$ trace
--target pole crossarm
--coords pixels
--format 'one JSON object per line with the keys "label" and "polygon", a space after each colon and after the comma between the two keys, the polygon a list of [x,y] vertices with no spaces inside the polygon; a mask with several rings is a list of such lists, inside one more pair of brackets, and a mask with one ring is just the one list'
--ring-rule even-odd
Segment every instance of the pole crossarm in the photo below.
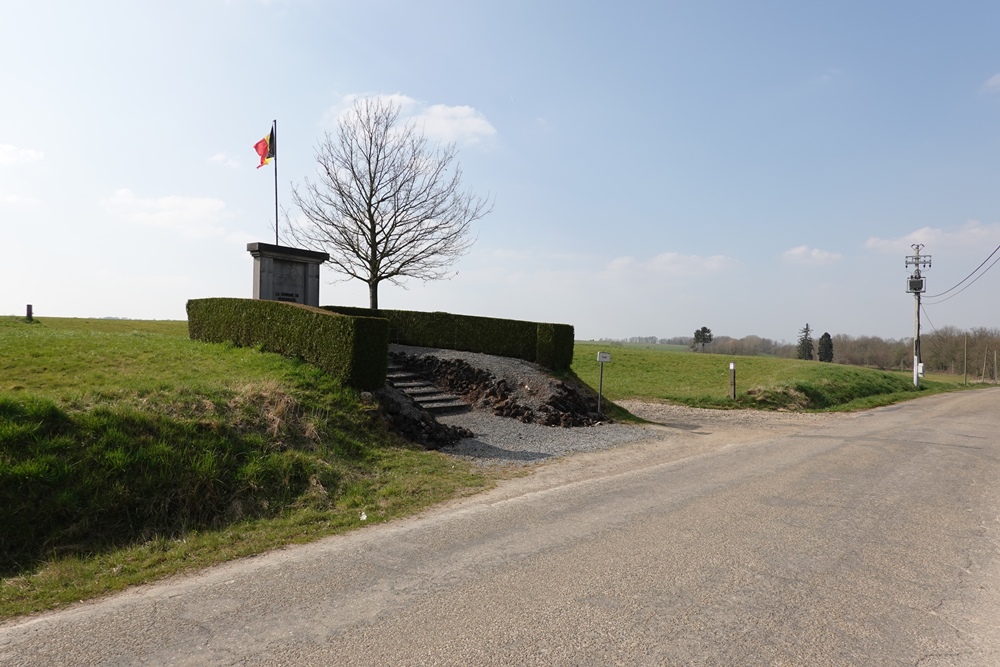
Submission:
{"label": "pole crossarm", "polygon": [[913,244],[911,247],[915,250],[915,255],[906,256],[905,263],[906,268],[916,267],[915,275],[919,278],[921,268],[931,268],[932,259],[930,255],[921,255],[920,251],[924,246],[924,244]]}

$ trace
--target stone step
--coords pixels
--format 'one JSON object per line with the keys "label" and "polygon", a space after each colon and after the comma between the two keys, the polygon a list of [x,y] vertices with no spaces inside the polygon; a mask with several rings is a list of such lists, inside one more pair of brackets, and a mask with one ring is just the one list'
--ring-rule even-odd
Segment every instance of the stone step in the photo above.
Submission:
{"label": "stone step", "polygon": [[407,392],[412,389],[417,389],[417,390],[429,387],[436,388],[434,385],[424,380],[407,380],[403,381],[390,381],[390,385]]}
{"label": "stone step", "polygon": [[425,403],[417,401],[421,408],[434,415],[454,414],[471,410],[471,405],[456,399],[452,401],[442,402]]}
{"label": "stone step", "polygon": [[434,415],[451,414],[471,410],[471,406],[458,397],[443,391],[433,384],[399,367],[390,365],[387,371],[387,382],[410,397],[424,410]]}
{"label": "stone step", "polygon": [[[428,385],[424,386],[406,387],[403,392],[412,397],[425,396],[442,395],[443,393],[440,389],[432,385]],[[449,394],[443,394],[445,395],[452,396]],[[399,388],[398,385],[393,385]]]}
{"label": "stone step", "polygon": [[403,381],[416,380],[420,379],[418,375],[412,373],[402,372],[389,372],[386,376],[388,381]]}

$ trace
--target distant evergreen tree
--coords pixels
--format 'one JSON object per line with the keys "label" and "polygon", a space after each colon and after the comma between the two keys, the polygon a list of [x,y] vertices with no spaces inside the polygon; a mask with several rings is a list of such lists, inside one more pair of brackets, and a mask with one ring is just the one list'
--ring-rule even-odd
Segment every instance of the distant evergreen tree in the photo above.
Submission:
{"label": "distant evergreen tree", "polygon": [[797,346],[797,358],[805,360],[813,360],[814,344],[811,334],[811,329],[807,323],[800,333]]}
{"label": "distant evergreen tree", "polygon": [[826,332],[819,338],[818,342],[817,355],[820,362],[833,362],[833,342],[830,333]]}
{"label": "distant evergreen tree", "polygon": [[712,343],[713,335],[709,328],[704,326],[695,331],[692,344],[692,348],[696,349],[699,344],[703,352],[706,344]]}

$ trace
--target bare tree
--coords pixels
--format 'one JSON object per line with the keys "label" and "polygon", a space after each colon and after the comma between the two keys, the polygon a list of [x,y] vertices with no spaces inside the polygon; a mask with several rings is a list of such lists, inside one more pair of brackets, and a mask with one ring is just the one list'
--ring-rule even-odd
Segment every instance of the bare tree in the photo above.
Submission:
{"label": "bare tree", "polygon": [[303,221],[288,220],[291,237],[301,245],[330,254],[329,264],[347,279],[359,279],[369,286],[370,308],[378,308],[378,286],[384,281],[399,285],[406,276],[424,281],[449,278],[453,264],[475,241],[469,237],[471,224],[488,214],[492,208],[489,201],[461,191],[461,170],[456,161],[455,144],[431,145],[412,123],[399,123],[399,104],[379,98],[362,98],[341,118],[336,136],[326,134],[316,153],[320,173],[318,182],[305,181],[304,188],[293,187],[293,200],[305,216]]}

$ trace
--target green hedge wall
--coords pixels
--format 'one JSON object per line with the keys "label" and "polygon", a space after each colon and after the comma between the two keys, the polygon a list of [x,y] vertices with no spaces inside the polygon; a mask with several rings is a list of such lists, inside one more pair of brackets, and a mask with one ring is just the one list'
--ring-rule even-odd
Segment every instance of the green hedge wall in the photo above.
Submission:
{"label": "green hedge wall", "polygon": [[536,363],[546,367],[559,370],[570,368],[573,360],[574,344],[574,328],[570,325],[561,324],[539,323],[537,327]]}
{"label": "green hedge wall", "polygon": [[374,310],[343,306],[323,306],[323,309],[343,315],[385,318],[389,323],[389,341],[398,344],[460,350],[524,359],[557,370],[568,369],[572,362],[575,331],[571,325],[543,323],[484,317],[457,315],[448,313],[393,310]]}
{"label": "green hedge wall", "polygon": [[313,307],[275,301],[229,298],[207,298],[187,301],[189,332],[191,339],[213,342],[229,341],[239,346],[254,347],[288,356],[297,356],[324,369],[344,384],[360,390],[374,390],[385,384],[389,333],[388,322],[382,318],[348,316]]}

